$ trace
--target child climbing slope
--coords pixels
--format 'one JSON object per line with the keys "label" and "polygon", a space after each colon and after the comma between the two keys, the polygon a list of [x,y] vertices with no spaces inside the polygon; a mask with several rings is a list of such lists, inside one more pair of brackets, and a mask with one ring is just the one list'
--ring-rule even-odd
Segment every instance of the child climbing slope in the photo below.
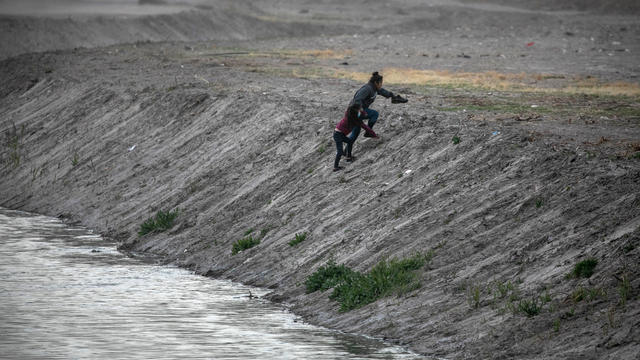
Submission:
{"label": "child climbing slope", "polygon": [[370,137],[379,138],[370,127],[363,123],[362,118],[366,117],[366,113],[362,110],[362,106],[358,103],[353,103],[347,110],[344,117],[341,119],[334,130],[333,137],[336,143],[337,152],[335,158],[333,171],[338,171],[342,169],[339,165],[340,160],[344,152],[343,149],[343,143],[347,143],[346,153],[347,161],[352,161],[352,146],[355,139],[351,139],[346,135],[349,135],[355,127],[362,127]]}

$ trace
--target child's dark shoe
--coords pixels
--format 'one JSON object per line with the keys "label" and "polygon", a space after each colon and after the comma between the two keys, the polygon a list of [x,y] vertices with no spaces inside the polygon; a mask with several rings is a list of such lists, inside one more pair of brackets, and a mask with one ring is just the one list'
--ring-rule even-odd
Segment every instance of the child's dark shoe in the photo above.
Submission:
{"label": "child's dark shoe", "polygon": [[334,172],[339,171],[343,169],[343,167],[339,166],[334,168],[333,169]]}

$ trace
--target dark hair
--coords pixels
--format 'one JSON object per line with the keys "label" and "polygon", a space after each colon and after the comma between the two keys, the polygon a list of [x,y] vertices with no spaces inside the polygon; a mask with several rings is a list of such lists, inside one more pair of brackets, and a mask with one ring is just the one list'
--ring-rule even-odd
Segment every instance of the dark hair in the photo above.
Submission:
{"label": "dark hair", "polygon": [[350,106],[349,107],[347,113],[347,118],[348,124],[352,127],[359,124],[358,112],[359,114],[361,107],[360,103],[355,103]]}
{"label": "dark hair", "polygon": [[373,72],[371,77],[369,81],[369,82],[376,83],[380,82],[383,80],[383,76],[381,75],[376,71],[377,72]]}

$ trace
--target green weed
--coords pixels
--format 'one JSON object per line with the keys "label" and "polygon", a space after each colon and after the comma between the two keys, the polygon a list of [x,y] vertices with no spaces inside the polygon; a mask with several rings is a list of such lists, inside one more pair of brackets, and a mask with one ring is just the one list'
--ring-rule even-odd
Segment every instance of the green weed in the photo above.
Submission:
{"label": "green weed", "polygon": [[306,292],[311,293],[319,290],[323,291],[331,288],[342,282],[347,275],[353,271],[344,265],[337,265],[334,260],[330,260],[326,265],[322,266],[311,275],[307,279],[305,282]]}
{"label": "green weed", "polygon": [[586,297],[586,292],[584,288],[580,287],[579,287],[573,291],[571,295],[571,298],[574,303],[577,303],[585,299]]}
{"label": "green weed", "polygon": [[42,167],[36,167],[31,169],[32,181],[32,182],[36,180],[39,177],[37,176],[41,176],[45,173],[45,169],[44,166],[40,166]]}
{"label": "green weed", "polygon": [[545,289],[545,293],[539,297],[541,304],[541,306],[545,306],[544,305],[551,302],[552,300],[552,299],[548,291],[548,289]]}
{"label": "green weed", "polygon": [[625,254],[630,252],[634,250],[635,248],[635,244],[631,243],[633,242],[628,242],[622,249],[622,250]]}
{"label": "green weed", "polygon": [[509,281],[505,283],[499,282],[495,283],[494,298],[499,298],[501,299],[505,297],[511,292],[513,293],[514,289],[514,285]]}
{"label": "green weed", "polygon": [[527,317],[533,317],[539,314],[541,310],[541,305],[539,305],[538,300],[537,298],[532,298],[530,299],[525,299],[521,300],[518,304],[518,311],[519,311],[527,315]]}
{"label": "green weed", "polygon": [[626,274],[622,276],[620,286],[618,287],[618,291],[620,295],[620,304],[624,307],[625,305],[631,290],[630,281],[629,283],[629,278]]}
{"label": "green weed", "polygon": [[72,166],[74,166],[74,167],[78,165],[79,161],[79,157],[77,153],[74,153],[72,160]]}
{"label": "green weed", "polygon": [[611,328],[615,328],[616,327],[616,323],[615,319],[616,309],[615,305],[609,308],[607,312],[608,324]]}
{"label": "green weed", "polygon": [[568,318],[575,316],[575,308],[571,308],[571,310],[570,311],[566,311],[564,314],[565,317]]}
{"label": "green weed", "polygon": [[261,239],[265,237],[268,232],[272,229],[272,226],[270,225],[268,225],[262,229],[260,233],[260,237]]}
{"label": "green weed", "polygon": [[473,308],[479,308],[480,304],[480,299],[481,291],[479,286],[472,286],[467,289],[467,301],[470,307]]}
{"label": "green weed", "polygon": [[161,232],[170,229],[174,224],[174,220],[178,215],[178,211],[177,209],[173,211],[164,212],[161,210],[157,212],[156,216],[148,219],[142,224],[140,229],[138,233],[139,236],[142,236],[152,232]]}
{"label": "green weed", "polygon": [[559,332],[560,328],[560,320],[559,318],[555,320],[554,319],[553,325],[553,329],[555,333]]}
{"label": "green weed", "polygon": [[240,252],[253,247],[259,244],[261,240],[252,238],[251,236],[247,236],[233,243],[232,248],[232,255],[234,255]]}
{"label": "green weed", "polygon": [[577,303],[583,300],[589,302],[596,300],[600,298],[606,299],[607,295],[606,291],[601,288],[587,288],[579,287],[573,291],[571,295],[571,298],[574,303]]}
{"label": "green weed", "polygon": [[538,208],[542,207],[543,203],[543,200],[541,199],[537,199],[535,203],[536,208]]}
{"label": "green weed", "polygon": [[324,144],[321,144],[318,148],[318,150],[317,148],[318,153],[323,154],[326,150],[326,148]]}
{"label": "green weed", "polygon": [[249,235],[254,231],[254,228],[249,228],[246,232],[245,230],[244,236],[248,236]]}
{"label": "green weed", "polygon": [[457,136],[453,136],[452,141],[454,145],[456,145],[460,143],[461,142],[461,138],[456,135]]}
{"label": "green weed", "polygon": [[598,262],[596,258],[589,258],[579,262],[575,265],[573,270],[569,276],[576,278],[581,277],[588,278],[592,276],[595,268]]}
{"label": "green weed", "polygon": [[21,160],[20,149],[21,146],[20,141],[21,137],[23,137],[25,132],[25,126],[23,123],[19,132],[15,124],[14,123],[12,129],[6,131],[6,145],[9,151],[9,163],[13,168],[17,168],[20,164]]}
{"label": "green weed", "polygon": [[306,239],[308,233],[304,232],[300,234],[295,233],[295,238],[288,243],[292,247],[300,243]]}
{"label": "green weed", "polygon": [[419,254],[403,259],[382,260],[366,273],[356,272],[342,265],[337,265],[333,262],[328,263],[326,267],[322,267],[308,278],[306,284],[308,293],[319,289],[327,289],[334,286],[330,299],[338,301],[340,305],[340,311],[347,311],[358,308],[394,293],[401,295],[421,287],[415,271],[423,267],[434,256],[432,251],[425,255]]}

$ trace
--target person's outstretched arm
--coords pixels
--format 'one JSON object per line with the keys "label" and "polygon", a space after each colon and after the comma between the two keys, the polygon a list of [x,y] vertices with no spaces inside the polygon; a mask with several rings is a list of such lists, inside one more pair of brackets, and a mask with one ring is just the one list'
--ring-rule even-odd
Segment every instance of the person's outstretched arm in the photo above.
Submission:
{"label": "person's outstretched arm", "polygon": [[377,90],[377,93],[384,97],[389,98],[394,96],[395,95],[391,92],[386,90],[387,89],[381,88]]}

